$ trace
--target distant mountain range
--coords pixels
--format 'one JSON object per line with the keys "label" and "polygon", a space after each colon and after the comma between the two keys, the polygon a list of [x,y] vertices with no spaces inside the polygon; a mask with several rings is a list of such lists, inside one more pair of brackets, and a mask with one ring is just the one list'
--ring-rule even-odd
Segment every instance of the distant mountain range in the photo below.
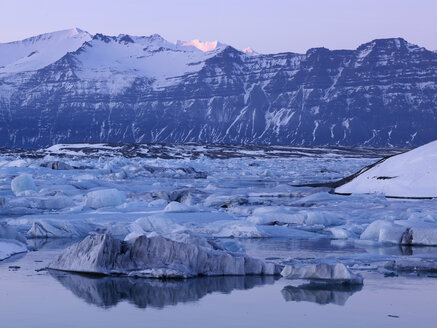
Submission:
{"label": "distant mountain range", "polygon": [[156,35],[142,37],[126,35],[110,36],[99,34],[93,35],[76,28],[41,35],[20,41],[0,44],[0,146],[34,148],[49,146],[58,143],[91,142],[169,142],[176,143],[199,142],[309,145],[376,146],[416,146],[437,138],[437,53],[409,43],[401,38],[375,40],[360,46],[355,50],[330,50],[323,48],[310,49],[304,54],[289,53],[259,54],[248,48],[244,52],[219,42],[181,41],[173,44]]}

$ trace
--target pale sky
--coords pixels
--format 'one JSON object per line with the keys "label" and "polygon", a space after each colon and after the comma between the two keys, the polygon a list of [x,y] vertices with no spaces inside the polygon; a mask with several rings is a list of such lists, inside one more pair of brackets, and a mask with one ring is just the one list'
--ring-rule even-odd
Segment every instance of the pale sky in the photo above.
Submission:
{"label": "pale sky", "polygon": [[78,27],[93,34],[98,32],[110,35],[117,35],[123,33],[134,35],[148,35],[157,33],[172,42],[197,38],[205,41],[218,40],[242,50],[249,46],[255,50],[264,53],[271,53],[289,51],[302,53],[310,48],[323,46],[332,49],[354,49],[359,45],[377,38],[402,37],[408,41],[433,50],[437,50],[437,0],[261,0],[119,0],[0,0],[0,42],[7,42],[17,40],[47,32]]}

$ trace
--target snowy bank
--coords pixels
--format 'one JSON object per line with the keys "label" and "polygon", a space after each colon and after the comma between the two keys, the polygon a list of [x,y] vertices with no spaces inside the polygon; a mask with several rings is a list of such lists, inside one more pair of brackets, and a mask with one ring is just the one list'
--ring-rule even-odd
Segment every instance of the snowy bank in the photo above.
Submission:
{"label": "snowy bank", "polygon": [[390,197],[415,198],[432,198],[437,197],[437,141],[433,141],[425,145],[404,153],[384,159],[364,171],[349,182],[335,189],[336,193],[344,194],[361,193],[380,193]]}
{"label": "snowy bank", "polygon": [[186,278],[198,276],[249,275],[274,275],[279,273],[279,267],[272,263],[268,263],[239,254],[232,253],[222,250],[204,247],[189,243],[177,242],[158,235],[152,237],[140,236],[134,239],[124,242],[107,235],[90,236],[68,248],[49,265],[49,269],[77,272],[101,274],[161,278]]}

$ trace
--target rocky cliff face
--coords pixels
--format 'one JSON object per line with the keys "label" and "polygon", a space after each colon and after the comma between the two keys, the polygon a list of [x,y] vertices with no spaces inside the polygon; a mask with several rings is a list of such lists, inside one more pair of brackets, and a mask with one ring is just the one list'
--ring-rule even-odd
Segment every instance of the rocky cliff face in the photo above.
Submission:
{"label": "rocky cliff face", "polygon": [[355,50],[330,51],[324,48],[311,49],[305,54],[288,53],[261,55],[241,52],[229,46],[220,44],[214,49],[204,52],[190,45],[171,44],[157,35],[138,37],[123,35],[111,37],[98,34],[86,41],[77,49],[45,66],[23,71],[0,69],[0,145],[10,147],[42,147],[57,143],[86,142],[195,142],[315,145],[416,146],[437,138],[437,53],[412,45],[402,39],[381,39],[364,44]]}

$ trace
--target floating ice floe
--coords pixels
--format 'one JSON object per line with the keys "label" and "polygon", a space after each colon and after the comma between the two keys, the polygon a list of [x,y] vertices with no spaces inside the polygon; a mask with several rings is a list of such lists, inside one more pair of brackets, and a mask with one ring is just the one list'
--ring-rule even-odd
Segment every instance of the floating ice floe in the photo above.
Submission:
{"label": "floating ice floe", "polygon": [[30,195],[31,193],[36,191],[36,187],[34,182],[32,176],[28,174],[22,174],[17,177],[14,178],[11,182],[11,187],[12,191],[16,196],[25,195]]}
{"label": "floating ice floe", "polygon": [[437,140],[407,152],[380,160],[379,162],[364,169],[354,178],[349,182],[335,189],[337,193],[345,194],[360,193],[379,193],[390,197],[413,198],[432,198],[437,197]]}
{"label": "floating ice floe", "polygon": [[361,275],[353,273],[343,263],[319,263],[315,264],[302,264],[286,265],[283,269],[281,273],[282,276],[288,279],[306,279],[318,281],[323,281],[332,284],[350,284],[352,285],[357,284],[359,285],[363,283],[363,279]]}
{"label": "floating ice floe", "polygon": [[247,275],[253,274],[258,275],[274,275],[279,273],[279,268],[276,264],[264,262],[250,257],[221,250],[199,246],[195,244],[178,242],[159,236],[150,237],[142,236],[129,241],[121,241],[106,234],[90,236],[67,249],[49,264],[50,269],[66,271],[101,274],[161,278],[186,278],[200,276]]}
{"label": "floating ice floe", "polygon": [[97,190],[89,192],[86,197],[86,206],[95,209],[106,207],[116,206],[120,205],[124,203],[126,198],[125,193],[116,189],[104,189],[102,190]]}
{"label": "floating ice floe", "polygon": [[95,231],[100,227],[96,225],[82,220],[70,221],[72,222],[61,220],[34,220],[31,227],[26,234],[28,238],[74,238],[86,236],[89,232]]}
{"label": "floating ice floe", "polygon": [[197,208],[180,203],[181,202],[172,201],[165,207],[164,212],[174,212],[178,213],[183,212],[197,212],[199,211]]}
{"label": "floating ice floe", "polygon": [[419,245],[430,246],[437,245],[437,223],[419,222],[412,222],[408,220],[400,220],[395,222],[384,220],[376,220],[369,225],[359,238],[362,240],[370,240],[382,243],[387,243],[407,245]]}
{"label": "floating ice floe", "polygon": [[53,161],[46,162],[41,164],[42,167],[46,167],[55,170],[72,170],[73,168],[72,166],[64,162],[57,160]]}
{"label": "floating ice floe", "polygon": [[9,209],[18,208],[24,208],[46,210],[57,210],[66,208],[71,207],[75,205],[71,198],[64,196],[53,196],[49,197],[22,197],[9,200],[7,205]]}
{"label": "floating ice floe", "polygon": [[10,257],[16,254],[27,252],[26,242],[26,238],[13,227],[9,225],[5,222],[0,222],[0,261]]}
{"label": "floating ice floe", "polygon": [[392,270],[403,272],[416,272],[433,273],[437,273],[437,258],[433,257],[430,258],[408,257],[407,258],[403,258],[390,261],[385,265],[386,268]]}
{"label": "floating ice floe", "polygon": [[318,225],[330,226],[342,224],[344,221],[341,213],[332,213],[324,211],[308,210],[299,210],[281,207],[271,207],[259,207],[254,210],[252,216],[248,217],[247,221],[257,224],[267,225],[278,224],[295,224]]}
{"label": "floating ice floe", "polygon": [[24,235],[16,230],[16,228],[10,225],[5,222],[0,222],[0,239],[11,239],[16,240],[24,244],[26,243],[26,239]]}

